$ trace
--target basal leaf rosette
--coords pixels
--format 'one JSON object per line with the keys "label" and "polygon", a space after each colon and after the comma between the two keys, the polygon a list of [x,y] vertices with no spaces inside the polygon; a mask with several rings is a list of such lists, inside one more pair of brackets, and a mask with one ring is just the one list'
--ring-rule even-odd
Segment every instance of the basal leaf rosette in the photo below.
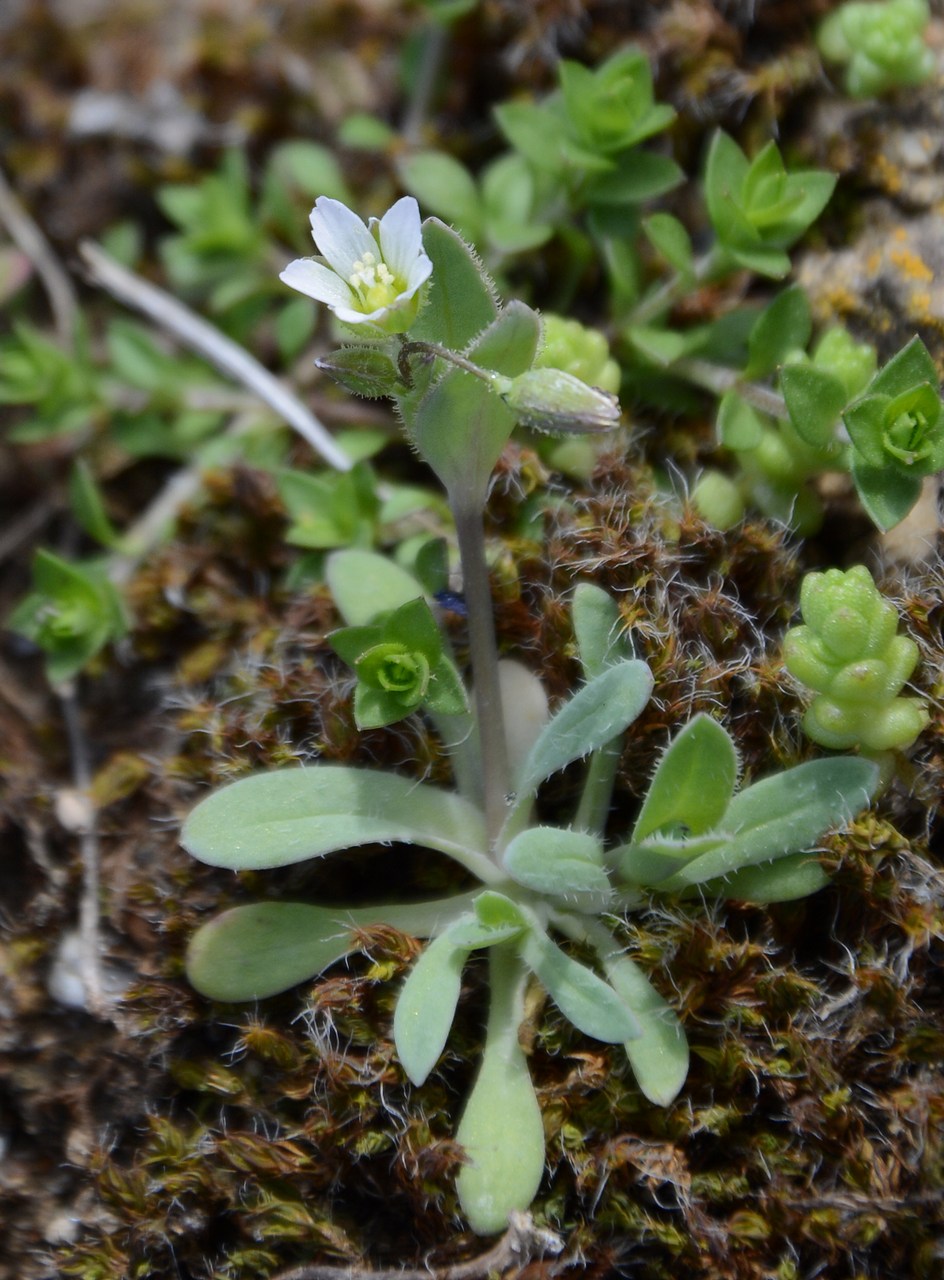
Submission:
{"label": "basal leaf rosette", "polygon": [[422,299],[422,288],[432,272],[432,263],[424,249],[418,204],[412,196],[399,199],[380,219],[372,217],[366,224],[340,201],[320,196],[310,216],[312,234],[321,256],[293,260],[279,276],[285,284],[329,306],[339,320],[349,325],[370,326],[389,335],[405,332],[416,318]]}
{"label": "basal leaf rosette", "polygon": [[919,699],[898,696],[917,665],[919,651],[913,639],[897,634],[899,618],[895,607],[882,596],[865,566],[856,566],[845,572],[835,569],[806,575],[801,591],[801,609],[805,624],[790,630],[784,640],[784,663],[792,675],[817,693],[803,720],[804,730],[815,742],[832,749],[859,747],[870,752],[902,749],[910,745],[928,723],[926,706]]}

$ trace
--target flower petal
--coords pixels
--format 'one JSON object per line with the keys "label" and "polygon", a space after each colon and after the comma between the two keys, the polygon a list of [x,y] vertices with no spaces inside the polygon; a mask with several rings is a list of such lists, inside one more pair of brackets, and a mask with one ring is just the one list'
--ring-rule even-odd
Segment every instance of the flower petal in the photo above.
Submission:
{"label": "flower petal", "polygon": [[424,252],[418,202],[412,197],[402,197],[386,212],[379,223],[378,232],[380,248],[384,261],[397,278],[414,289],[428,277],[432,270],[432,264]]}
{"label": "flower petal", "polygon": [[310,216],[312,233],[320,253],[331,267],[347,282],[355,268],[355,263],[367,252],[376,253],[376,244],[362,220],[342,203],[329,197],[319,197]]}
{"label": "flower petal", "polygon": [[342,307],[349,308],[357,305],[353,291],[337,273],[322,263],[312,258],[303,258],[291,261],[279,275],[282,282],[304,294],[335,309]]}

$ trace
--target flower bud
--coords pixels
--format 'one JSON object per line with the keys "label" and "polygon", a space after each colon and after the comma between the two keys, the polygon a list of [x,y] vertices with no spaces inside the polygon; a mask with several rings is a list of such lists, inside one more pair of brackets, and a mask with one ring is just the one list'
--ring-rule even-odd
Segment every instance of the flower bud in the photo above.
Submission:
{"label": "flower bud", "polygon": [[561,370],[548,368],[533,368],[515,379],[503,379],[498,392],[523,426],[551,433],[584,433],[611,429],[618,424],[620,415],[619,402],[613,394],[588,385],[572,375]]}

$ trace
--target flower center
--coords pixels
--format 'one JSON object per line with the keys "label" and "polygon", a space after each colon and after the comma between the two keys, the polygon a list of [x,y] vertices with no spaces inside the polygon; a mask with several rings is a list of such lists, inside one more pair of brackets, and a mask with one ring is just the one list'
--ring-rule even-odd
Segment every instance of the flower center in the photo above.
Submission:
{"label": "flower center", "polygon": [[369,313],[392,304],[397,298],[402,290],[393,274],[384,262],[378,262],[374,254],[368,250],[362,257],[354,262],[354,269],[348,280],[365,312]]}

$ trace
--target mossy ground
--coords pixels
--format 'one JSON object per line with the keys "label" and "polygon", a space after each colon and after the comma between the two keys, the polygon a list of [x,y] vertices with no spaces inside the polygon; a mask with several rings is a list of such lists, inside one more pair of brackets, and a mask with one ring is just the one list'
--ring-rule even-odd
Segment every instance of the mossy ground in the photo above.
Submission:
{"label": "mossy ground", "polygon": [[[355,903],[369,881],[373,897],[455,887],[457,875],[445,861],[394,848],[266,875],[229,876],[193,863],[175,842],[180,820],[205,788],[262,766],[319,758],[388,765],[445,783],[449,765],[418,719],[363,735],[354,731],[348,677],[323,641],[337,620],[325,589],[286,590],[285,514],[267,477],[239,466],[208,476],[205,499],[184,512],[176,538],[148,560],[130,585],[134,632],[81,679],[77,700],[95,771],[107,960],[127,990],[105,1019],[54,1002],[46,981],[62,935],[75,927],[81,876],[75,833],[68,821],[70,762],[58,703],[45,689],[39,660],[9,635],[0,654],[2,1021],[0,1025],[0,1280],[66,1276],[89,1280],[254,1280],[308,1259],[347,1264],[450,1263],[481,1248],[457,1220],[453,1181],[462,1156],[451,1135],[482,1031],[483,972],[471,965],[449,1052],[423,1089],[409,1087],[392,1049],[392,996],[417,944],[387,929],[365,938],[365,953],[317,982],[251,1008],[208,1005],[183,978],[182,955],[195,926],[225,905],[275,896]],[[549,1170],[534,1209],[589,1274],[772,1280],[934,1277],[944,1265],[944,878],[939,821],[944,770],[944,601],[940,554],[883,573],[924,656],[916,681],[935,709],[932,724],[881,804],[823,850],[835,884],[808,901],[771,908],[658,903],[625,926],[626,943],[681,1012],[694,1051],[690,1079],[667,1110],[649,1106],[611,1049],[583,1039],[538,998],[527,1030],[548,1136]],[[507,451],[489,509],[501,647],[540,671],[555,698],[577,678],[566,599],[575,580],[590,579],[616,593],[633,643],[655,672],[656,695],[626,741],[613,824],[624,828],[670,731],[699,709],[722,715],[752,776],[813,755],[797,729],[799,704],[777,657],[803,572],[880,553],[856,518],[839,509],[816,541],[803,545],[760,519],[721,536],[665,495],[666,464],[708,452],[708,423],[641,421],[628,444],[604,453],[585,487],[553,479],[560,501],[539,525],[520,519],[542,464],[526,441]],[[180,8],[28,6],[0,31],[8,125],[0,134],[6,169],[68,262],[76,239],[130,214],[151,238],[161,230],[150,196],[156,180],[190,175],[216,159],[207,142],[182,159],[143,139],[76,140],[63,127],[76,91],[89,85],[140,90],[160,73],[175,81],[211,123],[238,120],[259,153],[282,135],[330,136],[333,123],[354,108],[398,112],[398,52],[418,23],[415,10],[389,5],[284,5],[279,30],[261,6]],[[486,103],[516,87],[547,85],[555,51],[592,60],[632,34],[642,37],[681,113],[676,143],[692,162],[712,121],[762,138],[781,117],[794,145],[822,152],[810,121],[809,24],[823,5],[749,6],[506,4],[493,0],[464,22],[435,124],[478,148]],[[24,589],[31,543],[69,544],[63,494],[72,442],[0,449],[0,502],[10,527],[36,509],[36,526],[5,555],[0,590],[3,609]],[[113,496],[132,510],[168,473],[140,466]],[[908,335],[916,322],[890,288],[885,343]],[[543,798],[549,816],[564,806],[579,778],[565,772]],[[838,249],[847,233],[841,211],[827,220],[819,250]],[[846,191],[875,182],[850,159]],[[311,75],[311,92],[290,77],[294,57]],[[938,323],[921,332],[939,356]],[[407,472],[414,464],[395,450],[389,464]],[[451,619],[461,655],[464,621]]]}

